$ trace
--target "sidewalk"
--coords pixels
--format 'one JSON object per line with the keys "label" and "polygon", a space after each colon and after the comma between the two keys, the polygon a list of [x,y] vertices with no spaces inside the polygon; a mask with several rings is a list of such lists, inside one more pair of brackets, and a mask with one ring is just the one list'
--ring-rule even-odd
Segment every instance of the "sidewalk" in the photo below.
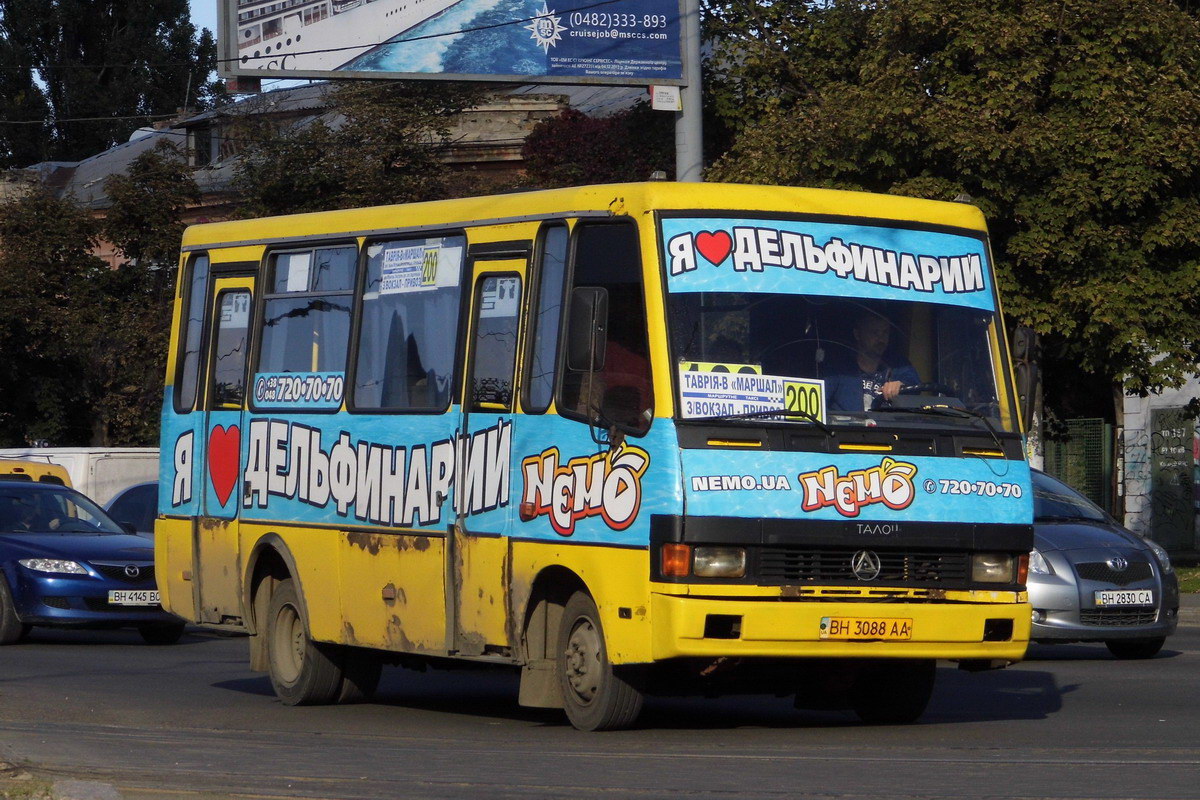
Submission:
{"label": "sidewalk", "polygon": [[1196,627],[1200,627],[1200,593],[1183,593],[1180,595],[1179,626]]}

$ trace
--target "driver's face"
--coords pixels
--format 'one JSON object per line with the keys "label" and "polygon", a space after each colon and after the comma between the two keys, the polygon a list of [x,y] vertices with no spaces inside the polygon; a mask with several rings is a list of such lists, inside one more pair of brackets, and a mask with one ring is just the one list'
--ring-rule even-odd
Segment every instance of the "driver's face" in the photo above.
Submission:
{"label": "driver's face", "polygon": [[870,316],[859,322],[854,329],[854,334],[859,352],[864,355],[876,359],[881,359],[888,346],[890,334],[890,327],[887,320],[878,317]]}

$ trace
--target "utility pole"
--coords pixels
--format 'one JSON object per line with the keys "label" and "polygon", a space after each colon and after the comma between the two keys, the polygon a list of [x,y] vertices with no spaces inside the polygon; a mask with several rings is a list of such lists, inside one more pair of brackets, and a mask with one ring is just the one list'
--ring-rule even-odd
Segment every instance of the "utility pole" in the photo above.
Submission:
{"label": "utility pole", "polygon": [[702,105],[700,0],[681,0],[681,44],[683,63],[683,73],[686,84],[681,91],[682,111],[677,112],[675,129],[676,151],[676,180],[683,182],[699,182],[703,180]]}

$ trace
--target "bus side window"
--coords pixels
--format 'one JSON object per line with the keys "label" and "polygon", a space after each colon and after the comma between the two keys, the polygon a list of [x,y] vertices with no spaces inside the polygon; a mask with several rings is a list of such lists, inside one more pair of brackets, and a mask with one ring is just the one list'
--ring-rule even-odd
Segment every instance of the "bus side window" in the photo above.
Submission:
{"label": "bus side window", "polygon": [[257,368],[258,373],[277,373],[344,372],[347,354],[357,248],[352,245],[272,254],[269,259],[264,310]]}
{"label": "bus side window", "polygon": [[192,257],[188,264],[189,279],[184,293],[185,313],[183,321],[182,346],[175,385],[174,407],[177,413],[188,413],[195,407],[200,371],[200,356],[204,327],[204,314],[208,293],[209,259],[206,254]]}
{"label": "bus side window", "polygon": [[560,325],[562,314],[568,239],[568,230],[565,225],[557,224],[543,228],[536,278],[537,305],[532,318],[532,334],[529,338],[529,351],[526,361],[527,374],[523,382],[526,388],[525,412],[542,413],[547,410],[553,397]]}
{"label": "bus side window", "polygon": [[636,225],[629,223],[581,223],[576,227],[573,255],[572,289],[580,287],[599,287],[607,290],[607,341],[603,363],[591,377],[584,371],[565,369],[558,404],[559,411],[564,417],[586,421],[598,408],[609,421],[621,424],[640,436],[648,430],[653,414],[653,396],[639,244]]}
{"label": "bus side window", "polygon": [[450,404],[461,298],[461,280],[466,241],[462,235],[434,238],[387,241],[368,244],[354,377],[352,409],[371,412],[381,410],[443,412]]}
{"label": "bus side window", "polygon": [[248,342],[251,296],[250,290],[221,291],[217,301],[217,325],[212,356],[212,395],[208,407],[212,410],[242,409],[245,397],[245,362]]}

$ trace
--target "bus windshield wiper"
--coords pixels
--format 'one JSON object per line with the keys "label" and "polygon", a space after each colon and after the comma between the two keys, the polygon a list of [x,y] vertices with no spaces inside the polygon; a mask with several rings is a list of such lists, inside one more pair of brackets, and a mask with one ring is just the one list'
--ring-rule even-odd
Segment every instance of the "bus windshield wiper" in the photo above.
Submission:
{"label": "bus windshield wiper", "polygon": [[708,422],[746,420],[761,418],[781,416],[790,417],[799,417],[811,422],[828,435],[835,435],[834,431],[818,417],[806,411],[800,410],[774,409],[772,410],[762,410],[733,414],[726,414],[701,417],[687,418],[688,421],[699,422]]}
{"label": "bus windshield wiper", "polygon": [[988,417],[976,411],[955,406],[943,405],[928,405],[911,408],[883,407],[872,409],[872,413],[877,412],[902,412],[949,417],[963,419],[977,419],[983,422],[998,448],[1003,452],[1004,448],[997,431]]}

